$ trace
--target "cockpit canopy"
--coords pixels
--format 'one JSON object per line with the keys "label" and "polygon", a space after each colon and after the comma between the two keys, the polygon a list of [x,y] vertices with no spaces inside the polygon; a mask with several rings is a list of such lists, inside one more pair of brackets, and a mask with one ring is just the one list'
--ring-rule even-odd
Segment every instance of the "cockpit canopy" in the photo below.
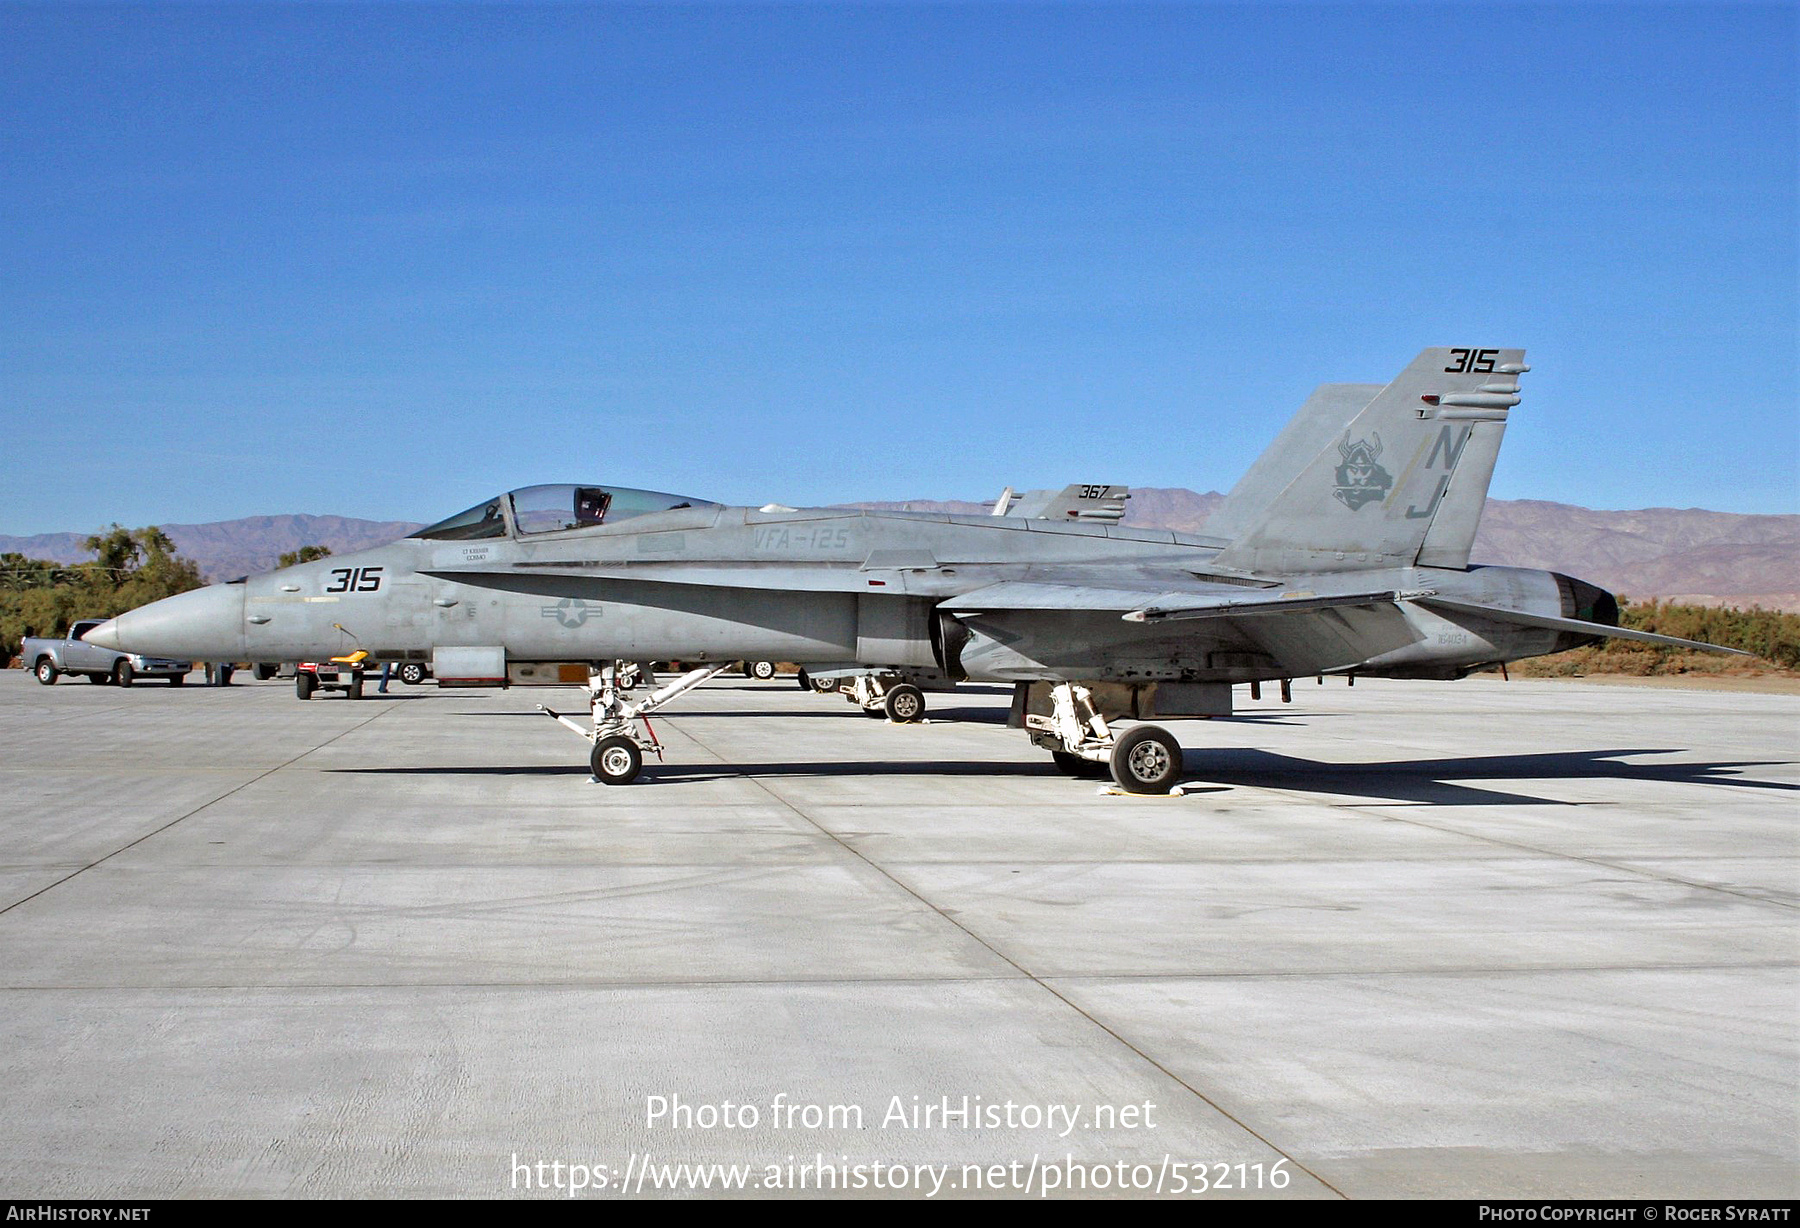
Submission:
{"label": "cockpit canopy", "polygon": [[476,505],[414,533],[415,538],[441,540],[469,540],[503,537],[514,531],[523,536],[607,524],[642,515],[682,508],[717,506],[709,501],[665,493],[628,488],[559,484],[521,488]]}

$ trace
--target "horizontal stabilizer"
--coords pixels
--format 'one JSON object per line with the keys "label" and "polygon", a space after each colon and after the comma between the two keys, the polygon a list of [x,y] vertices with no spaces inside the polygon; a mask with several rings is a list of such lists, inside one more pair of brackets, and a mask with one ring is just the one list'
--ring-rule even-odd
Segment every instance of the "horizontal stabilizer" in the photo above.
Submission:
{"label": "horizontal stabilizer", "polygon": [[1495,621],[1588,635],[1624,639],[1653,644],[1735,655],[1754,656],[1755,654],[1733,648],[1581,620],[1523,612],[1471,602],[1435,596],[1424,596],[1415,599],[1422,605],[1473,614]]}
{"label": "horizontal stabilizer", "polygon": [[1148,606],[1131,611],[1123,616],[1126,621],[1140,622],[1247,616],[1276,615],[1342,607],[1379,605],[1429,596],[1432,590],[1388,590],[1375,592],[1323,595],[1290,593],[1277,596],[1223,598],[1213,601]]}

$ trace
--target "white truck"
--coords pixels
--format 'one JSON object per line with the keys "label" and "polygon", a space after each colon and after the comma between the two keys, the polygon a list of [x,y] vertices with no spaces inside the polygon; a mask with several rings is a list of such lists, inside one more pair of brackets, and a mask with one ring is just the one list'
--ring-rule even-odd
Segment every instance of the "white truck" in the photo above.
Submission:
{"label": "white truck", "polygon": [[61,675],[85,675],[91,682],[129,686],[139,678],[163,678],[173,685],[182,685],[193,663],[108,650],[85,642],[82,636],[106,620],[90,619],[74,622],[65,638],[25,637],[21,647],[22,659],[42,685],[53,685]]}

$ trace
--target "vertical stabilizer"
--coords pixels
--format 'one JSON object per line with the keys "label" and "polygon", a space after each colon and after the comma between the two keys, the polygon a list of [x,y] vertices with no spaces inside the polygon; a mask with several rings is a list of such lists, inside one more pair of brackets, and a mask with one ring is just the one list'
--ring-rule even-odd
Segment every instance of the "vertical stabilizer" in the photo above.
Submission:
{"label": "vertical stabilizer", "polygon": [[1325,449],[1383,388],[1377,384],[1324,384],[1315,389],[1271,445],[1267,447],[1226,496],[1224,503],[1207,518],[1203,531],[1210,536],[1232,541],[1258,520],[1292,480],[1295,470]]}
{"label": "vertical stabilizer", "polygon": [[1443,347],[1426,350],[1340,429],[1326,433],[1327,409],[1322,387],[1289,427],[1232,492],[1236,513],[1210,532],[1230,539],[1216,561],[1220,568],[1272,573],[1351,570],[1429,563],[1444,567],[1465,565],[1508,411],[1519,402],[1518,376],[1526,370],[1523,350]]}
{"label": "vertical stabilizer", "polygon": [[1506,426],[1505,419],[1469,423],[1470,434],[1462,447],[1462,455],[1441,498],[1417,558],[1417,565],[1460,569],[1466,568]]}

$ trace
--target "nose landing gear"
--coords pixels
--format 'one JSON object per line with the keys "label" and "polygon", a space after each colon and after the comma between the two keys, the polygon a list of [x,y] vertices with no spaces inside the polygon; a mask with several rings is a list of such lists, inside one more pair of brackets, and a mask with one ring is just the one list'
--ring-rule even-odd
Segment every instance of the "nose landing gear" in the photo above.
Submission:
{"label": "nose landing gear", "polygon": [[590,674],[588,686],[590,694],[591,728],[542,704],[539,709],[592,744],[589,761],[594,781],[610,785],[625,785],[638,778],[646,753],[654,753],[660,762],[665,751],[648,720],[649,714],[703,683],[731,669],[740,668],[740,662],[727,662],[691,670],[639,701],[626,700],[620,682],[618,663],[611,663]]}

